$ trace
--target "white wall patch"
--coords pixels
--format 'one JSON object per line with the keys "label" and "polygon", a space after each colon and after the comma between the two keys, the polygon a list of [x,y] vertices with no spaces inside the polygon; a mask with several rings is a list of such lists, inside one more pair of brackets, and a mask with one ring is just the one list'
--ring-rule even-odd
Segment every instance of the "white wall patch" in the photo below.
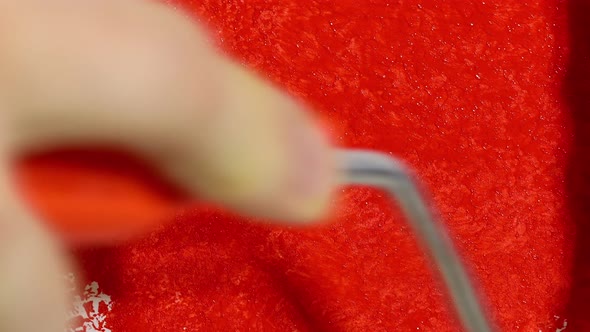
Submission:
{"label": "white wall patch", "polygon": [[84,291],[82,295],[78,294],[74,276],[71,274],[66,277],[71,283],[71,289],[73,297],[73,301],[71,310],[68,316],[68,328],[65,332],[112,332],[107,323],[107,319],[108,313],[112,310],[113,302],[110,296],[102,292],[97,282],[92,282],[85,286]]}

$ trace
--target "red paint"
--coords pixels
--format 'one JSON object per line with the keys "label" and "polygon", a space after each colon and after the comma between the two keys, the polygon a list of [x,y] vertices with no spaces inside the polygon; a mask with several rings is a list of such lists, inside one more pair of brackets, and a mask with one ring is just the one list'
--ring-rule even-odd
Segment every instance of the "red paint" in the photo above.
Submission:
{"label": "red paint", "polygon": [[[567,319],[569,331],[589,330],[589,270],[586,262],[590,188],[587,113],[590,70],[586,10],[572,7],[560,0],[516,1],[388,1],[340,2],[279,0],[228,1],[176,1],[212,26],[224,50],[316,107],[322,118],[329,119],[341,146],[368,147],[400,156],[411,164],[433,194],[436,203],[459,248],[473,264],[474,272],[488,297],[492,314],[504,331],[553,331]],[[251,330],[276,331],[458,331],[405,222],[396,211],[389,210],[386,199],[371,190],[353,189],[344,193],[345,206],[330,226],[306,231],[272,229],[212,211],[185,212],[175,223],[141,241],[114,249],[85,251],[79,255],[85,269],[118,303],[109,317],[113,331]],[[38,176],[67,184],[59,170],[46,168],[46,164],[33,164],[25,174],[40,182]],[[28,189],[45,202],[47,211],[59,203],[33,185]],[[153,195],[149,186],[140,185],[134,195]],[[114,185],[127,181],[114,175],[108,182]],[[103,179],[102,175],[89,171],[88,176]]]}

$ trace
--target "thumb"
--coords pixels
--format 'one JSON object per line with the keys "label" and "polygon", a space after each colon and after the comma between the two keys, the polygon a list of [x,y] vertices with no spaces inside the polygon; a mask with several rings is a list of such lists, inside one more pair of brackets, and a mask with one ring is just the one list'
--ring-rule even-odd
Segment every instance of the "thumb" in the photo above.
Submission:
{"label": "thumb", "polygon": [[46,331],[55,332],[64,331],[64,326],[67,303],[64,275],[68,264],[64,258],[63,254],[47,231],[41,227],[41,223],[34,221],[32,217],[25,212],[12,194],[11,187],[9,183],[10,177],[6,169],[6,163],[0,163],[0,307],[0,331],[22,332],[39,331]]}
{"label": "thumb", "polygon": [[[308,222],[321,216],[329,205],[333,170],[328,142],[305,107],[255,75],[216,53],[208,44],[201,30],[187,18],[160,4],[145,1],[104,1],[92,2],[66,1],[69,10],[57,10],[52,2],[24,1],[30,5],[23,11],[19,2],[0,13],[9,34],[0,34],[0,91],[12,111],[6,114],[14,149],[19,153],[25,150],[46,148],[53,145],[90,144],[118,144],[137,152],[151,160],[180,185],[202,196],[248,215],[299,222]],[[36,10],[29,9],[35,3]]]}

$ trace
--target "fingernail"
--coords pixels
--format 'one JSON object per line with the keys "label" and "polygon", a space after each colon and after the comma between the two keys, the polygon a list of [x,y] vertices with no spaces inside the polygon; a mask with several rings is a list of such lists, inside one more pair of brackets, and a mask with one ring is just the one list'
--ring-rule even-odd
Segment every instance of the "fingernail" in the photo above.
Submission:
{"label": "fingernail", "polygon": [[300,217],[304,221],[310,221],[321,217],[327,208],[331,189],[331,179],[333,175],[331,171],[331,159],[329,145],[321,130],[309,119],[298,113],[292,117],[300,117],[287,124],[288,147],[290,147],[291,173],[287,190],[292,198],[291,208],[294,214]]}

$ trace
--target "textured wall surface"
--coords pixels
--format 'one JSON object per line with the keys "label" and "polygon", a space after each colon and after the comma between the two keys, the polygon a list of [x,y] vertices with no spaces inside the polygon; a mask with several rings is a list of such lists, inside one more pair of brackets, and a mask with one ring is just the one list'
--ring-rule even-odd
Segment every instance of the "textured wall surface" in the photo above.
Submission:
{"label": "textured wall surface", "polygon": [[[505,331],[590,331],[590,321],[583,316],[589,311],[590,271],[588,267],[590,199],[590,110],[590,20],[585,17],[590,10],[583,1],[462,1],[368,0],[364,1],[234,0],[174,1],[210,27],[223,50],[313,106],[329,122],[334,139],[340,146],[372,148],[399,156],[411,164],[433,194],[438,209],[487,296],[492,315]],[[302,231],[266,227],[211,209],[195,207],[180,213],[173,223],[141,241],[117,248],[85,250],[78,253],[93,300],[97,298],[96,284],[110,298],[102,304],[104,326],[94,330],[141,331],[459,331],[405,222],[380,193],[359,188],[343,190],[341,207],[331,223],[318,229]],[[63,199],[43,200],[43,188],[80,186],[93,177],[115,197],[138,198],[114,203],[90,196],[75,213],[80,217],[100,204],[103,218],[114,218],[125,208],[129,217],[159,212],[168,204],[165,198],[152,198],[148,184],[127,185],[121,176],[93,167],[91,163],[51,158],[27,165],[24,173],[49,212],[68,218]],[[80,171],[85,177],[70,177]]]}

